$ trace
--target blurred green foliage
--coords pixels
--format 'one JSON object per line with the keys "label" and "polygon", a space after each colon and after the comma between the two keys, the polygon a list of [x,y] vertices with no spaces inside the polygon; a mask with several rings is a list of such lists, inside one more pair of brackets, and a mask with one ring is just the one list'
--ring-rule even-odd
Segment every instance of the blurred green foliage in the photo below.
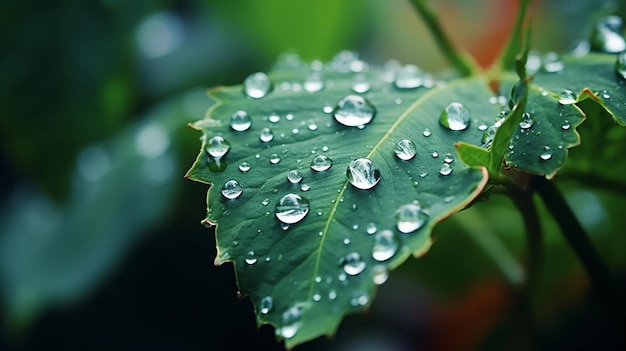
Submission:
{"label": "blurred green foliage", "polygon": [[[271,329],[256,330],[250,302],[236,300],[234,277],[229,267],[213,268],[214,234],[198,225],[206,187],[181,180],[199,145],[196,134],[184,125],[203,116],[209,102],[200,91],[212,86],[238,84],[251,72],[268,69],[278,55],[291,49],[306,59],[328,59],[341,49],[357,50],[365,60],[380,64],[393,57],[434,71],[448,67],[406,1],[335,1],[297,2],[284,0],[267,2],[182,0],[178,1],[0,1],[0,180],[0,227],[1,349],[213,349],[250,347],[278,349]],[[478,204],[436,228],[437,242],[431,253],[402,266],[382,288],[370,314],[353,316],[343,322],[336,341],[317,340],[302,349],[386,349],[443,348],[453,332],[460,348],[503,348],[518,337],[514,296],[489,250],[497,250],[524,265],[525,242],[516,212],[508,202],[495,196],[491,202]],[[616,337],[592,291],[586,276],[544,211],[546,251],[540,281],[533,294],[537,349],[610,346]],[[620,215],[625,191],[608,183],[568,179],[566,169],[559,183],[608,264],[624,283],[624,216]],[[454,41],[487,63],[509,30],[516,1],[481,0],[476,2],[432,1]],[[545,1],[536,2],[533,46],[541,50],[566,50],[574,40],[587,36],[595,14],[624,11],[623,1]],[[622,174],[622,163],[612,168],[611,180]],[[491,249],[475,237],[488,236]],[[580,149],[584,158],[594,151]],[[483,326],[481,333],[469,328]]]}

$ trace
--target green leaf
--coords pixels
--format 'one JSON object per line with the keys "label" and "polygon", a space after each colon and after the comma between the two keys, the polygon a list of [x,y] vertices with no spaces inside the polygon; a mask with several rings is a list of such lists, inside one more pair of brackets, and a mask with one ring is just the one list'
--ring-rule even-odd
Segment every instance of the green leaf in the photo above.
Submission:
{"label": "green leaf", "polygon": [[[485,77],[472,77],[439,84],[432,88],[398,89],[389,78],[393,73],[372,66],[361,73],[341,72],[343,66],[335,62],[324,66],[319,72],[325,85],[320,92],[308,92],[305,80],[314,72],[309,65],[296,62],[276,68],[269,74],[274,87],[265,97],[254,99],[246,97],[241,86],[214,89],[209,92],[217,102],[193,127],[202,131],[202,148],[187,177],[209,184],[206,224],[216,224],[218,254],[216,264],[233,261],[241,294],[250,296],[255,307],[259,324],[271,323],[289,347],[321,335],[334,333],[344,315],[364,309],[373,300],[377,282],[381,284],[388,272],[413,255],[422,256],[432,244],[430,233],[436,224],[468,204],[479,194],[488,179],[485,168],[470,168],[456,159],[454,144],[460,141],[479,144],[483,134],[478,125],[489,124],[500,110],[500,106],[488,103],[493,94]],[[347,127],[337,122],[329,112],[344,96],[354,94],[353,81],[364,79],[372,86],[362,95],[376,107],[376,116],[364,127]],[[310,210],[303,220],[284,228],[275,216],[275,204],[290,192],[309,200]],[[351,160],[367,157],[380,172],[380,182],[369,190],[358,189],[347,180],[346,172]],[[448,130],[439,123],[440,114],[452,102],[460,102],[471,112],[470,126],[461,131]],[[418,230],[398,229],[396,216],[399,207],[424,210],[419,216],[426,221]],[[391,241],[399,245],[392,257],[372,256],[375,241],[384,237],[382,233],[391,233]],[[209,140],[218,135],[230,143],[228,152],[217,160],[205,151]],[[416,156],[409,160],[399,159],[394,153],[396,142],[409,138],[416,146]],[[241,109],[251,117],[251,127],[244,131],[234,131],[230,125],[231,116]],[[244,189],[236,199],[227,199],[219,192],[228,180],[236,180]],[[326,171],[316,172],[310,168],[312,158],[323,154],[332,159],[333,165]],[[288,172],[298,170],[304,176],[300,183],[293,184],[287,180]],[[260,140],[263,128],[270,128],[274,138],[267,143]],[[245,161],[251,167],[245,173],[238,168]],[[354,258],[352,269],[343,269],[346,263]],[[445,165],[449,165],[452,172],[447,174]],[[377,234],[367,234],[374,227]],[[303,190],[305,183],[311,190]]]}

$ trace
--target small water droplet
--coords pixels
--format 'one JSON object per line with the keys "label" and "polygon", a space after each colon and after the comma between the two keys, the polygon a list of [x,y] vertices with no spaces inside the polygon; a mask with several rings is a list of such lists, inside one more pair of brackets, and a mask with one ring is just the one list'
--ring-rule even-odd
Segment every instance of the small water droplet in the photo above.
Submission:
{"label": "small water droplet", "polygon": [[483,123],[480,123],[478,126],[478,130],[480,131],[484,131],[488,128],[487,124]]}
{"label": "small water droplet", "polygon": [[615,71],[618,76],[619,77],[626,80],[626,51],[623,52],[617,55],[617,57],[615,65]]}
{"label": "small water droplet", "polygon": [[279,158],[278,154],[274,154],[276,153],[270,155],[270,163],[272,164],[276,164],[280,162],[280,158]]}
{"label": "small water droplet", "polygon": [[343,241],[344,245],[347,245],[351,243],[349,242],[351,242],[349,238],[345,238]]}
{"label": "small water droplet", "polygon": [[282,327],[276,329],[276,333],[286,339],[290,339],[296,335],[300,327],[301,323],[301,319],[304,312],[309,305],[301,302],[297,303],[283,312],[282,317]]}
{"label": "small water droplet", "polygon": [[416,146],[414,142],[408,139],[402,139],[396,143],[394,151],[397,157],[402,160],[409,160],[413,158],[416,154],[417,150]]}
{"label": "small water droplet", "polygon": [[362,291],[354,294],[351,300],[351,305],[355,307],[358,306],[365,306],[369,301],[369,296],[366,292]]}
{"label": "small water droplet", "polygon": [[244,91],[246,95],[252,98],[261,98],[267,95],[272,88],[272,83],[270,79],[266,74],[261,72],[257,72],[252,74],[245,79],[244,84]]}
{"label": "small water droplet", "polygon": [[254,251],[248,251],[248,252],[246,255],[245,261],[248,265],[252,265],[256,263],[257,261],[257,257],[256,259]]}
{"label": "small water droplet", "polygon": [[532,127],[534,123],[534,120],[532,116],[529,112],[525,112],[522,114],[522,118],[520,122],[519,123],[520,128],[523,129],[528,129]]}
{"label": "small water droplet", "polygon": [[366,267],[366,263],[357,252],[352,252],[347,255],[341,260],[341,264],[345,273],[353,276],[357,275],[363,271]]}
{"label": "small water droplet", "polygon": [[351,87],[353,91],[360,94],[365,93],[370,90],[371,85],[364,74],[357,74],[353,79],[352,83],[352,87]]}
{"label": "small water droplet", "polygon": [[432,134],[429,128],[425,128],[422,134],[426,137],[428,137]]}
{"label": "small water droplet", "polygon": [[563,105],[568,105],[576,103],[577,99],[576,95],[573,91],[569,90],[563,90],[559,95],[558,102]]}
{"label": "small water droplet", "polygon": [[314,293],[312,296],[312,300],[316,302],[319,302],[321,299],[321,295],[318,293]]}
{"label": "small water droplet", "polygon": [[322,151],[327,152],[329,149],[329,147],[325,145],[322,147]]}
{"label": "small water droplet", "polygon": [[452,173],[452,167],[447,163],[442,164],[442,165],[439,170],[440,175],[445,176],[446,176]]}
{"label": "small water droplet", "polygon": [[228,199],[235,199],[241,195],[243,191],[243,187],[240,185],[238,181],[234,180],[228,180],[230,181],[225,182],[222,188],[221,192],[224,197]]}
{"label": "small water droplet", "polygon": [[375,234],[377,231],[377,227],[375,223],[372,222],[367,225],[366,230],[367,234]]}
{"label": "small water droplet", "polygon": [[329,114],[333,111],[333,107],[329,105],[325,105],[322,110],[324,113]]}
{"label": "small water droplet", "polygon": [[309,200],[299,195],[290,193],[282,197],[277,203],[275,207],[275,215],[279,221],[285,224],[293,224],[298,222],[305,218],[309,211]]}
{"label": "small water droplet", "polygon": [[396,72],[396,78],[394,82],[394,87],[401,89],[414,89],[422,86],[424,82],[424,74],[420,68],[415,65],[408,64],[404,66]]}
{"label": "small water droplet", "polygon": [[314,131],[318,129],[317,123],[316,125],[314,122],[312,122],[308,124],[308,129],[312,131]]}
{"label": "small water droplet", "polygon": [[380,264],[373,267],[373,281],[376,285],[380,285],[386,282],[388,278],[389,274],[387,268],[383,265]]}
{"label": "small water droplet", "polygon": [[410,233],[415,231],[421,228],[428,220],[428,216],[422,208],[416,201],[412,203],[403,205],[397,210],[395,214],[396,224],[399,231],[403,233]]}
{"label": "small water droplet", "polygon": [[244,161],[238,167],[241,172],[248,172],[251,168],[250,164],[248,162]]}
{"label": "small water droplet", "polygon": [[264,198],[266,199],[262,200],[261,204],[264,206],[268,205],[269,204],[269,200],[268,198]]}
{"label": "small water droplet", "polygon": [[372,161],[366,158],[359,158],[351,161],[346,171],[349,182],[356,188],[365,190],[373,188],[379,182],[381,177],[378,169],[373,168]]}
{"label": "small water droplet", "polygon": [[310,166],[313,171],[319,172],[328,170],[332,165],[332,160],[328,157],[324,155],[319,155],[314,158],[313,159]]}
{"label": "small water droplet", "polygon": [[281,223],[280,226],[283,231],[287,231],[290,227],[290,225],[286,223]]}
{"label": "small water droplet", "polygon": [[373,247],[372,256],[374,259],[381,262],[390,259],[396,252],[399,246],[399,242],[394,233],[390,230],[383,230],[374,235],[374,240],[375,242]]}
{"label": "small water droplet", "polygon": [[[358,209],[358,205],[355,203],[354,202],[351,206],[351,210],[354,211],[356,211]],[[357,225],[356,225],[357,227],[359,226]]]}
{"label": "small water droplet", "polygon": [[566,66],[557,53],[553,52],[548,52],[543,56],[542,61],[542,67],[545,72],[552,73],[557,73],[562,71]]}
{"label": "small water droplet", "polygon": [[431,155],[433,158],[437,158],[439,157],[439,153],[437,151],[433,151]]}
{"label": "small water droplet", "polygon": [[423,172],[420,172],[419,177],[423,178],[427,176],[429,174],[425,171],[421,171]]}
{"label": "small water droplet", "polygon": [[268,116],[268,120],[272,123],[278,123],[280,120],[280,116],[278,114],[274,113],[273,113]]}
{"label": "small water droplet", "polygon": [[274,135],[270,128],[265,127],[262,130],[259,137],[262,142],[269,142],[273,140],[274,136]]}
{"label": "small water droplet", "polygon": [[323,82],[321,74],[318,72],[314,72],[307,76],[307,77],[304,82],[304,89],[308,92],[316,92],[321,91],[324,87],[324,82]]}
{"label": "small water droplet", "polygon": [[290,182],[294,184],[299,183],[303,178],[303,176],[301,172],[297,170],[293,170],[289,172],[287,177],[289,181]]}
{"label": "small water droplet", "polygon": [[443,110],[441,114],[439,119],[439,123],[444,127],[451,130],[456,131],[460,131],[465,129],[469,126],[470,122],[470,114],[468,110],[465,106],[458,102],[452,102]]}
{"label": "small water droplet", "polygon": [[206,152],[211,156],[218,159],[224,156],[230,149],[230,143],[220,136],[215,136],[208,140],[206,148]]}
{"label": "small water droplet", "polygon": [[263,298],[260,303],[260,310],[262,314],[268,314],[271,310],[273,306],[273,299],[271,296],[267,296]]}
{"label": "small water droplet", "polygon": [[498,127],[495,123],[494,125],[489,126],[483,134],[481,141],[484,147],[488,147],[490,146],[497,131]]}
{"label": "small water droplet", "polygon": [[552,155],[552,152],[550,147],[548,146],[544,146],[544,150],[540,156],[541,159],[543,160],[547,160],[551,159]]}
{"label": "small water droplet", "polygon": [[302,184],[300,187],[301,191],[306,192],[310,190],[310,186],[307,184]]}
{"label": "small water droplet", "polygon": [[333,110],[333,115],[336,121],[345,126],[356,127],[370,123],[376,112],[375,107],[367,100],[363,97],[358,95],[348,95],[339,100],[336,106]]}
{"label": "small water droplet", "polygon": [[566,130],[570,129],[571,125],[569,121],[568,120],[564,120],[562,126],[561,124],[561,128],[564,130]]}
{"label": "small water droplet", "polygon": [[452,163],[454,160],[453,155],[452,157],[451,153],[446,153],[443,160],[444,160],[445,163]]}
{"label": "small water droplet", "polygon": [[249,129],[252,123],[252,121],[248,113],[242,110],[237,110],[231,117],[230,125],[233,130],[238,131],[245,131]]}
{"label": "small water droplet", "polygon": [[595,26],[591,41],[591,46],[593,50],[595,50],[607,53],[619,53],[626,50],[626,41],[620,33],[623,25],[623,21],[621,17],[613,15],[607,16],[600,19]]}
{"label": "small water droplet", "polygon": [[331,300],[335,300],[337,296],[337,294],[336,290],[332,289],[330,291],[329,289],[328,298]]}

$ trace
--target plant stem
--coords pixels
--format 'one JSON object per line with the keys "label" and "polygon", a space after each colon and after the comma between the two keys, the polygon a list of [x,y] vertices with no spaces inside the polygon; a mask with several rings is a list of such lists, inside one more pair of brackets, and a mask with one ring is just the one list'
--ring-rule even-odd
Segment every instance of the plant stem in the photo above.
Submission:
{"label": "plant stem", "polygon": [[476,66],[472,58],[468,55],[461,52],[455,48],[450,39],[444,32],[433,10],[426,4],[425,0],[411,0],[410,2],[414,7],[433,35],[437,44],[442,52],[463,76],[472,76],[477,70]]}
{"label": "plant stem", "polygon": [[538,213],[533,197],[533,193],[522,190],[511,184],[507,190],[515,205],[521,213],[525,232],[527,239],[527,270],[528,272],[526,282],[527,288],[531,290],[537,279],[541,265],[543,253],[543,247],[542,242],[543,236]]}
{"label": "plant stem", "polygon": [[602,261],[585,232],[581,225],[566,202],[563,196],[553,183],[542,177],[536,177],[533,182],[534,187],[540,196],[550,212],[557,222],[564,236],[578,257],[588,274],[599,296],[607,306],[609,312],[615,320],[620,331],[626,329],[626,316],[623,305],[619,299],[614,286],[612,277],[608,269]]}
{"label": "plant stem", "polygon": [[507,69],[513,69],[515,66],[515,56],[523,51],[523,39],[524,35],[523,31],[523,27],[526,16],[527,10],[531,0],[519,0],[519,8],[517,14],[516,22],[513,29],[513,33],[511,34],[510,39],[501,56],[499,62],[500,66]]}

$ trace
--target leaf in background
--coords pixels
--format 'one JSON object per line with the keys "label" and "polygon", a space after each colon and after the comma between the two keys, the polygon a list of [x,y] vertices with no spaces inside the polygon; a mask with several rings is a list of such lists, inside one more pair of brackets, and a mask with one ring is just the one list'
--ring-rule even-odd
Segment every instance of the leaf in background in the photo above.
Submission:
{"label": "leaf in background", "polygon": [[[210,184],[206,223],[217,224],[218,264],[233,261],[241,294],[252,296],[259,324],[271,323],[289,347],[324,334],[332,334],[345,314],[362,309],[372,301],[376,285],[383,283],[389,272],[411,255],[422,256],[431,245],[430,233],[435,224],[467,205],[481,190],[486,182],[486,171],[470,168],[455,159],[454,144],[460,140],[479,144],[485,124],[491,121],[501,108],[488,102],[493,95],[486,80],[481,77],[465,78],[428,88],[401,89],[406,71],[370,67],[344,51],[331,63],[314,69],[296,60],[284,63],[269,74],[273,87],[268,93],[247,97],[242,86],[213,89],[210,94],[219,102],[194,127],[203,132],[202,150],[188,173],[189,178]],[[348,120],[341,124],[333,118],[333,108],[348,95],[356,95],[357,109],[372,105],[376,112],[370,123]],[[453,102],[460,102],[470,111],[470,122],[447,122],[450,127],[464,130],[451,130],[438,122],[443,110]],[[346,172],[352,161],[360,158],[370,159],[374,170],[360,181],[361,190],[349,183]],[[326,170],[319,164],[311,165],[318,156],[332,159],[332,166]],[[262,75],[256,75],[257,83],[267,83]],[[364,125],[351,128],[343,124]]]}
{"label": "leaf in background", "polygon": [[67,203],[58,205],[28,185],[16,190],[6,204],[0,222],[0,279],[4,307],[13,326],[24,327],[49,306],[71,303],[88,292],[123,258],[125,254],[149,228],[156,226],[167,213],[179,183],[180,172],[178,158],[184,143],[177,139],[184,124],[192,116],[210,106],[209,100],[202,91],[192,91],[155,107],[144,118],[141,123],[129,127],[113,138],[85,148],[78,156]]}

